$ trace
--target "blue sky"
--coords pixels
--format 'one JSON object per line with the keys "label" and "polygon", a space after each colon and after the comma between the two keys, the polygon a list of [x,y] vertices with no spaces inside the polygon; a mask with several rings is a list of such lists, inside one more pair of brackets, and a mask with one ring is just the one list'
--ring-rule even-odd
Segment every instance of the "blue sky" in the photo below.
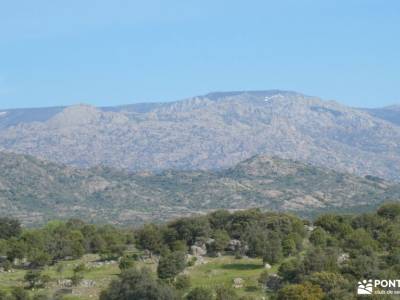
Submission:
{"label": "blue sky", "polygon": [[197,0],[142,1],[40,0],[0,1],[0,108],[66,105],[83,102],[98,105],[113,105],[139,102],[176,100],[213,91],[285,89],[298,91],[355,106],[382,106],[400,102],[400,1],[340,0],[219,1]]}

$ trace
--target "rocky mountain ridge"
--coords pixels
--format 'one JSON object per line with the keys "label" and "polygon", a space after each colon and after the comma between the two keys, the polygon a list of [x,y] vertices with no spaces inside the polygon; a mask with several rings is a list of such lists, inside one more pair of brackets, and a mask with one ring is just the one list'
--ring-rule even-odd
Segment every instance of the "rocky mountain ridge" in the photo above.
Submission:
{"label": "rocky mountain ridge", "polygon": [[131,105],[116,107],[98,108],[86,105],[80,105],[64,108],[48,108],[25,112],[21,110],[4,111],[0,118],[0,150],[31,155],[48,160],[79,167],[102,165],[136,171],[159,171],[168,169],[191,170],[210,170],[230,167],[254,155],[263,154],[302,161],[344,172],[348,172],[363,176],[372,175],[391,180],[400,180],[400,125],[396,122],[397,110],[390,109],[390,116],[376,111],[348,107],[333,101],[327,101],[293,92],[274,90],[268,91],[213,93],[176,102]]}
{"label": "rocky mountain ridge", "polygon": [[79,169],[43,161],[30,156],[0,152],[0,214],[20,218],[26,225],[36,225],[52,219],[77,217],[92,222],[124,224],[137,224],[150,221],[160,221],[190,214],[206,212],[221,208],[233,210],[255,207],[270,210],[295,212],[304,216],[310,216],[327,211],[341,211],[366,210],[376,206],[385,201],[395,201],[400,199],[400,184],[392,183],[376,177],[368,176],[364,178],[281,158],[265,156],[256,156],[242,162],[233,167],[217,171],[164,171],[160,173],[142,173],[138,174],[102,167]]}

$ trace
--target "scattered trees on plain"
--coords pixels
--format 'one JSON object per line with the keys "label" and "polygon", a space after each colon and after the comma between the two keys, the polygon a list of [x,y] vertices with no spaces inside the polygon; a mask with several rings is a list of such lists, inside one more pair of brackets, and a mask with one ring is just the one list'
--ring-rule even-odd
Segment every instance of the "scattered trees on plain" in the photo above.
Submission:
{"label": "scattered trees on plain", "polygon": [[[194,262],[187,259],[187,255],[193,247],[206,248],[209,256],[234,254],[238,257],[246,256],[260,258],[267,264],[274,266],[273,271],[268,269],[261,273],[258,282],[270,299],[281,300],[313,300],[353,299],[355,284],[363,278],[397,278],[400,273],[400,203],[383,204],[375,213],[366,213],[355,215],[324,214],[316,218],[310,227],[308,221],[288,214],[265,212],[255,209],[231,213],[221,210],[208,215],[182,218],[163,225],[149,224],[135,230],[118,229],[112,226],[98,226],[86,224],[78,220],[71,220],[67,222],[54,221],[38,229],[22,229],[18,221],[5,218],[0,218],[0,255],[7,258],[0,263],[5,270],[20,261],[28,261],[31,269],[25,274],[26,288],[38,288],[45,285],[48,279],[39,271],[42,267],[67,258],[78,258],[87,253],[98,253],[103,259],[118,258],[121,274],[101,296],[101,300],[145,299],[208,299],[242,299],[232,287],[220,287],[213,289],[192,286],[190,275],[183,275],[184,269]],[[158,258],[157,273],[138,267],[137,259],[124,251],[129,243],[134,243],[137,248]],[[29,299],[24,290],[19,289],[8,295],[0,294],[0,299]],[[82,273],[78,266],[74,273],[78,282]]]}

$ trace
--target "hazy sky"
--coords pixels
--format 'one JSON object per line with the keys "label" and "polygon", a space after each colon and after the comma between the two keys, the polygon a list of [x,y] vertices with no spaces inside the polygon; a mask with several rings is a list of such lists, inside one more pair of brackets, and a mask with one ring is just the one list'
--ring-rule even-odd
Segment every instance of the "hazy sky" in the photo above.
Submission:
{"label": "hazy sky", "polygon": [[286,89],[336,100],[354,106],[381,106],[400,102],[400,0],[331,0],[220,1],[196,0],[142,1],[40,0],[12,1],[0,0],[0,108],[64,105],[83,102],[99,105],[112,105],[148,101],[168,101],[206,93],[212,91]]}

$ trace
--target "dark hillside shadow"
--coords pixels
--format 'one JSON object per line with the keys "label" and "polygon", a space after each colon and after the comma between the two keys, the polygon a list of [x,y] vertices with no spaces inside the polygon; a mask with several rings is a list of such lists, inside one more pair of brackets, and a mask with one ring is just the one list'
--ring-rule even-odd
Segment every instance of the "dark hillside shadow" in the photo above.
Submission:
{"label": "dark hillside shadow", "polygon": [[254,270],[263,268],[263,266],[262,265],[252,264],[226,264],[228,265],[224,265],[220,268],[224,269],[231,270]]}

